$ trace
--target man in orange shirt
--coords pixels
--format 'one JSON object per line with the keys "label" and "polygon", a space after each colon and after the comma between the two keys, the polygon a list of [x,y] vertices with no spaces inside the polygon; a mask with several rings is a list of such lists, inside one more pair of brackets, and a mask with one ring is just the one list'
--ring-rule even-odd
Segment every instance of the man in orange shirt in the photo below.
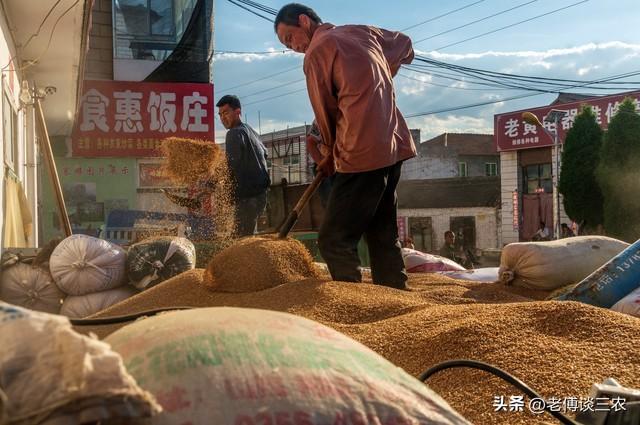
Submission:
{"label": "man in orange shirt", "polygon": [[323,142],[329,146],[332,160],[321,162],[320,167],[326,175],[336,174],[328,202],[325,219],[319,233],[319,248],[334,280],[357,282],[361,280],[360,265],[357,249],[358,240],[364,235],[369,246],[373,283],[404,289],[407,279],[398,238],[396,187],[400,177],[401,162],[416,155],[415,147],[406,123],[396,105],[393,78],[402,64],[410,63],[414,56],[411,40],[403,34],[363,25],[336,26],[323,22],[312,9],[300,4],[293,3],[285,6],[279,11],[275,21],[275,30],[280,41],[287,47],[305,55],[304,70],[310,99]]}

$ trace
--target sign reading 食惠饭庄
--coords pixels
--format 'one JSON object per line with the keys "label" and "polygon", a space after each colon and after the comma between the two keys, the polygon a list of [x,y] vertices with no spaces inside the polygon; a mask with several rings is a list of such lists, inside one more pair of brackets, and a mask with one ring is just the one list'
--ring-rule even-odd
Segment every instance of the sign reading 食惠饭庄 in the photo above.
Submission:
{"label": "sign reading \u98df\u60e0\u996d\u5e84", "polygon": [[73,157],[111,157],[134,156],[143,157],[159,156],[157,149],[166,137],[180,137],[214,141],[213,92],[213,85],[196,83],[156,83],[109,81],[85,81],[81,100],[72,137]]}
{"label": "sign reading \u98df\u60e0\u996d\u5e84", "polygon": [[596,116],[597,121],[603,129],[607,128],[609,123],[618,110],[620,103],[628,96],[636,102],[636,107],[640,110],[640,91],[635,91],[614,95],[590,98],[574,102],[494,115],[494,138],[498,151],[509,151],[550,146],[554,145],[554,140],[541,128],[525,122],[522,118],[522,113],[528,111],[537,116],[547,130],[554,134],[556,130],[556,123],[545,121],[546,117],[552,109],[566,112],[565,116],[560,121],[557,127],[560,143],[563,143],[567,131],[571,128],[576,117],[583,105],[590,105]]}

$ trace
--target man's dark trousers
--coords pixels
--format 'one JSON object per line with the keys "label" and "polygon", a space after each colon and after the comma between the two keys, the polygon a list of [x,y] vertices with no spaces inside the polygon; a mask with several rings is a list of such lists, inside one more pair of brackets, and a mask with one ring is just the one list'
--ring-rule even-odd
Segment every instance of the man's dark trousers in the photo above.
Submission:
{"label": "man's dark trousers", "polygon": [[267,192],[252,197],[236,199],[236,235],[239,237],[253,235],[256,231],[258,219],[266,207]]}
{"label": "man's dark trousers", "polygon": [[397,203],[396,188],[401,174],[401,162],[392,166],[372,171],[356,173],[336,173],[329,199],[325,217],[319,233],[319,247],[322,256],[327,264],[333,280],[352,282],[361,282],[360,263],[356,245],[364,234],[369,250],[373,283],[403,289],[406,285],[407,276],[402,257],[401,246],[398,240],[397,217]]}

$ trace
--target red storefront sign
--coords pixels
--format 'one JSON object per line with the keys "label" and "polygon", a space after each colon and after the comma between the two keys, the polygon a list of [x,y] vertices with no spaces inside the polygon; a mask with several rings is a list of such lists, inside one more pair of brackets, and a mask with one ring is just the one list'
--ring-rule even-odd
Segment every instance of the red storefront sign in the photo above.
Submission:
{"label": "red storefront sign", "polygon": [[212,84],[186,83],[157,83],[106,81],[85,81],[79,110],[72,137],[73,156],[82,157],[121,157],[125,156],[148,157],[159,156],[157,150],[163,139],[170,137],[194,138],[214,141],[214,105]]}
{"label": "red storefront sign", "polygon": [[513,230],[517,231],[518,229],[519,231],[519,200],[518,191],[514,190],[512,194],[513,212]]}
{"label": "red storefront sign", "polygon": [[572,127],[576,116],[583,105],[590,105],[595,113],[597,121],[603,129],[607,128],[612,118],[616,113],[621,102],[627,97],[633,98],[637,108],[640,107],[640,91],[592,98],[565,104],[522,110],[494,116],[494,138],[498,151],[507,151],[550,146],[554,144],[553,138],[548,135],[542,128],[523,122],[522,113],[528,111],[537,116],[547,130],[554,133],[556,128],[556,123],[543,120],[552,109],[566,111],[566,116],[558,123],[559,139],[561,144],[564,140],[566,133]]}
{"label": "red storefront sign", "polygon": [[409,220],[405,217],[397,217],[398,237],[401,242],[405,241],[408,237],[407,230],[407,220]]}

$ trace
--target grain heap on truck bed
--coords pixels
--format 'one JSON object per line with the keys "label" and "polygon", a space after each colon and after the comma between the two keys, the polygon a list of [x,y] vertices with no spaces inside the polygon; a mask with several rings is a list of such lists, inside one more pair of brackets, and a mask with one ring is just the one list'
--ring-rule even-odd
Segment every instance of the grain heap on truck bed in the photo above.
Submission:
{"label": "grain heap on truck bed", "polygon": [[[409,281],[410,291],[402,291],[373,285],[336,282],[316,278],[286,283],[256,292],[230,293],[212,291],[203,284],[203,269],[196,269],[173,278],[105,310],[96,316],[111,316],[169,306],[230,306],[258,308],[288,312],[319,321],[363,343],[415,376],[439,362],[461,358],[484,361],[495,365],[515,375],[547,398],[587,397],[592,383],[614,376],[624,386],[640,387],[640,319],[578,303],[541,301],[549,293],[494,284],[453,280],[439,275],[411,275]],[[469,420],[477,424],[537,424],[555,422],[549,415],[535,416],[528,413],[494,412],[493,396],[523,395],[518,390],[483,372],[464,369],[454,369],[439,373],[429,380],[428,385]],[[123,325],[80,327],[81,332],[91,331],[103,337]]]}
{"label": "grain heap on truck bed", "polygon": [[293,239],[278,239],[274,237],[248,237],[238,241],[214,256],[207,267],[204,278],[205,285],[216,291],[225,292],[254,292],[286,283],[317,276],[311,255],[301,242]]}

